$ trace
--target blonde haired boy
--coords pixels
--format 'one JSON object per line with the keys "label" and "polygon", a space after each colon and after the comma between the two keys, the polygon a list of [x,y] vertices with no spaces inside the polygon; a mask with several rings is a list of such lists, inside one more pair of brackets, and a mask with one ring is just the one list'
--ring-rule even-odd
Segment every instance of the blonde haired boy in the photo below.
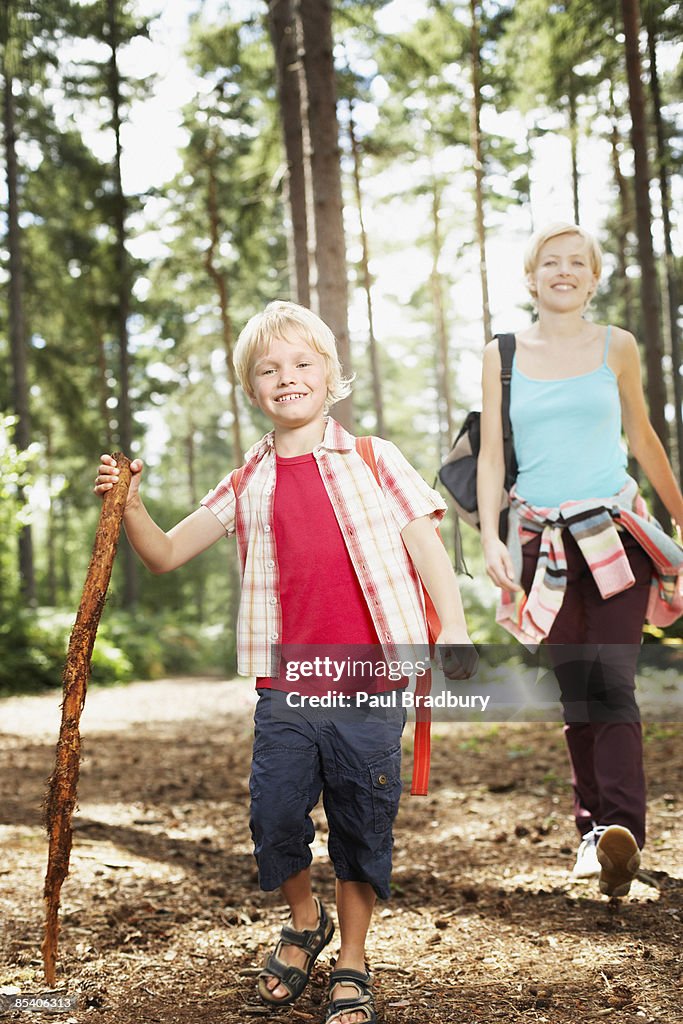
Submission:
{"label": "blonde haired boy", "polygon": [[[329,854],[334,866],[341,947],[331,979],[327,1024],[372,1024],[376,1019],[364,947],[376,897],[388,898],[393,826],[400,794],[400,740],[406,713],[398,706],[380,721],[340,713],[323,720],[301,714],[287,705],[288,687],[280,667],[280,652],[287,645],[372,645],[389,661],[399,646],[428,644],[420,578],[432,599],[441,622],[440,644],[470,645],[458,588],[451,563],[434,530],[446,507],[390,442],[373,439],[380,485],[356,450],[355,438],[325,413],[331,404],[348,394],[351,382],[344,378],[331,331],[313,312],[290,302],[274,302],[247,323],[236,345],[234,361],[244,392],[271,422],[274,429],[249,450],[237,487],[231,472],[202,501],[200,507],[166,534],[151,520],[138,493],[143,462],[136,460],[123,523],[130,541],[148,569],[158,574],[178,567],[226,535],[236,534],[242,574],[242,591],[237,632],[239,673],[256,676],[258,692],[251,777],[251,825],[262,890],[280,889],[292,916],[259,977],[259,993],[268,1004],[291,1004],[304,990],[316,959],[332,936],[334,926],[311,886],[312,809],[322,793],[329,826]],[[110,456],[102,456],[95,491],[101,495],[116,483],[118,470]]]}

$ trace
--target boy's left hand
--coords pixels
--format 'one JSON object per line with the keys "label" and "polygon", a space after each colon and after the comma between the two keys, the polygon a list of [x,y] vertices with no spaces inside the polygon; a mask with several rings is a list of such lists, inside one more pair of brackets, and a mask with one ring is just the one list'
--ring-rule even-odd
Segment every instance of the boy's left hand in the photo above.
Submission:
{"label": "boy's left hand", "polygon": [[477,674],[479,657],[475,647],[467,634],[457,635],[443,629],[436,641],[436,652],[441,664],[445,677],[452,680],[462,680],[470,678]]}

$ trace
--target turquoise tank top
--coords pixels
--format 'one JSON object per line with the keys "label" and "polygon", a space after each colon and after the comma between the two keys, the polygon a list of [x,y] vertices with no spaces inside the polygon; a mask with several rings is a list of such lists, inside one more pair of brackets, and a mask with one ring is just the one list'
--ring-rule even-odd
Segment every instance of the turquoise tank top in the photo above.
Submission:
{"label": "turquoise tank top", "polygon": [[611,327],[607,328],[602,365],[592,372],[557,380],[540,380],[527,377],[517,369],[515,355],[512,372],[510,412],[518,464],[517,493],[532,505],[555,507],[567,500],[613,496],[626,484],[626,451],[622,441],[621,409],[617,379],[607,363]]}

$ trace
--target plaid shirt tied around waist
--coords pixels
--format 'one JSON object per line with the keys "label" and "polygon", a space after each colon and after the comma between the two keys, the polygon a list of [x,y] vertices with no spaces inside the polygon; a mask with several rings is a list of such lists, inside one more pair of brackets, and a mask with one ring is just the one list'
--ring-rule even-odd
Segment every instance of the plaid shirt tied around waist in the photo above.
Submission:
{"label": "plaid shirt tied around waist", "polygon": [[[329,417],[323,439],[313,453],[387,660],[400,659],[399,645],[428,645],[425,612],[420,581],[399,534],[411,520],[427,515],[436,523],[445,515],[446,505],[390,442],[375,437],[373,441],[381,487],[355,448],[355,438]],[[276,474],[274,438],[272,431],[248,451],[236,498],[229,473],[200,503],[215,514],[229,535],[236,534],[242,581],[242,588],[237,627],[238,672],[243,675],[277,676],[279,668],[282,619],[273,515]]]}
{"label": "plaid shirt tied around waist", "polygon": [[634,577],[617,528],[617,524],[632,535],[652,560],[652,580],[646,620],[654,625],[665,626],[674,622],[683,612],[683,551],[673,539],[667,536],[649,512],[635,481],[630,476],[621,491],[611,498],[566,501],[556,508],[532,506],[512,490],[508,541],[517,583],[522,577],[522,545],[540,533],[541,541],[537,565],[529,595],[502,591],[495,619],[519,640],[532,645],[540,643],[549,633],[562,604],[567,586],[567,567],[562,532],[567,528],[577,543],[592,573],[601,596],[606,599],[632,586]]}

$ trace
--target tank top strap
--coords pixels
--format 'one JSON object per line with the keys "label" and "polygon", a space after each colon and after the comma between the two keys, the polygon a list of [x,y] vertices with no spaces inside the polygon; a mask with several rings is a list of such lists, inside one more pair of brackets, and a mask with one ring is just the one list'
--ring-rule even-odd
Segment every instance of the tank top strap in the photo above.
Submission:
{"label": "tank top strap", "polygon": [[607,366],[607,361],[611,332],[611,323],[607,327],[604,350],[603,361],[603,366]]}

